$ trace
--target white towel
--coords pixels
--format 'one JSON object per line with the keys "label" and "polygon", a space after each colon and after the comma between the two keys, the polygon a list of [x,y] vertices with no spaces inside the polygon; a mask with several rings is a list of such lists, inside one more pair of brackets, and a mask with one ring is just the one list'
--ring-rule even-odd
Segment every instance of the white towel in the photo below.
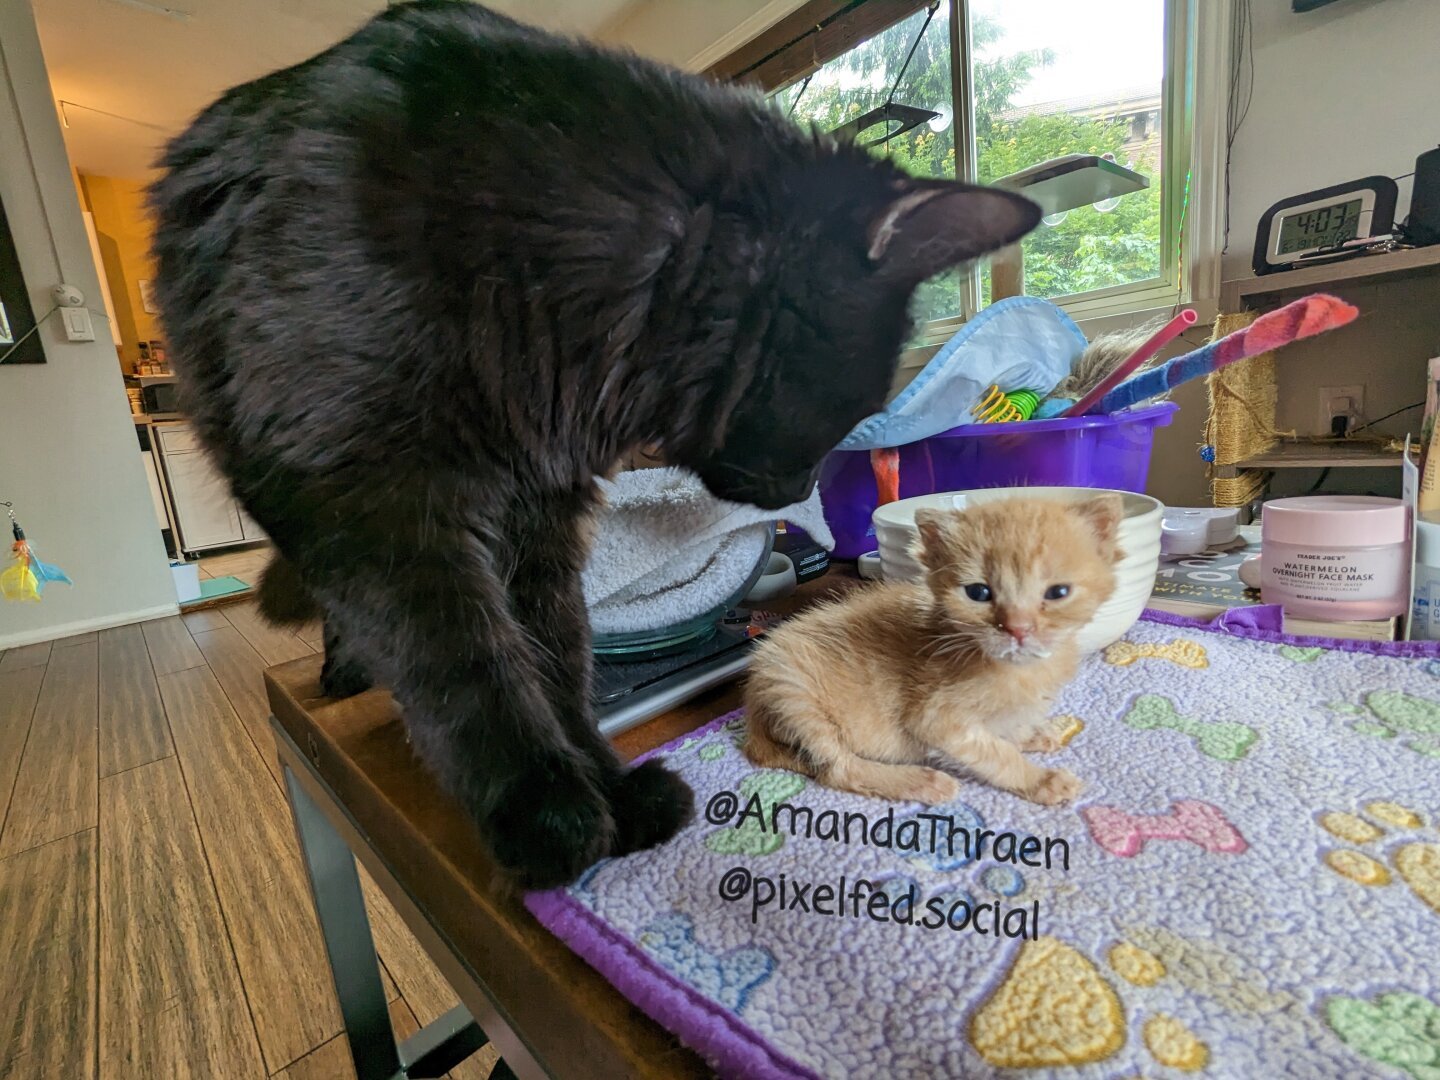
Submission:
{"label": "white towel", "polygon": [[601,484],[606,500],[583,579],[584,593],[595,634],[624,633],[662,629],[696,618],[726,603],[748,580],[764,552],[769,523],[780,519],[798,526],[829,550],[835,542],[825,523],[817,488],[806,501],[776,512],[715,499],[692,473],[676,468],[633,470]]}

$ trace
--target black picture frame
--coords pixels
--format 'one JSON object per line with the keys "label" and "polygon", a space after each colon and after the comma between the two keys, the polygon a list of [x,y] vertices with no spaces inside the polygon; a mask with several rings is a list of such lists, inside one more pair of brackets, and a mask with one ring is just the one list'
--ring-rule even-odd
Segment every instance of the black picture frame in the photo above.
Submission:
{"label": "black picture frame", "polygon": [[36,322],[3,203],[0,198],[0,302],[4,308],[4,316],[9,329],[10,343],[0,343],[0,365],[43,364],[46,360],[40,334],[29,334],[35,328]]}

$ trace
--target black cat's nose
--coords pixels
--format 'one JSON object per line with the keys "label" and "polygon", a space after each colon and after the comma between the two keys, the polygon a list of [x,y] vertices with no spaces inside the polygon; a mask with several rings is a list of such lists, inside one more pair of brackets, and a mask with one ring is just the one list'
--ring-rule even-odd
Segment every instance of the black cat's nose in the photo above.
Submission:
{"label": "black cat's nose", "polygon": [[773,507],[764,507],[768,509],[778,509],[807,500],[817,484],[818,468],[790,482],[779,497],[782,501]]}

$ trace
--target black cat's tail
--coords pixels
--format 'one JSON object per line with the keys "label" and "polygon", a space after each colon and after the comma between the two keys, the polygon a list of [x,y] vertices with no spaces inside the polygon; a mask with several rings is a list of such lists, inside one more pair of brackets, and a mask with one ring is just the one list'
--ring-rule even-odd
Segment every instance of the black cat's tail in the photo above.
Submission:
{"label": "black cat's tail", "polygon": [[321,610],[292,563],[277,552],[265,570],[258,591],[258,603],[261,614],[272,623],[280,625],[294,625],[304,623],[320,617]]}

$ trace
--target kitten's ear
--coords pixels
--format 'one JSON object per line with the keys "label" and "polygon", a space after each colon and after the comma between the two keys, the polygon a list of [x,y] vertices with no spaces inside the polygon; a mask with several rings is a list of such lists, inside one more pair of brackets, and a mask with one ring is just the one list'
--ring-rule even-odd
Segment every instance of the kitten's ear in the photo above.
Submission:
{"label": "kitten's ear", "polygon": [[922,509],[916,512],[915,519],[917,531],[917,538],[912,550],[913,557],[928,569],[933,568],[933,560],[943,550],[945,542],[945,516],[940,510]]}
{"label": "kitten's ear", "polygon": [[912,287],[950,268],[1013,243],[1031,231],[1041,218],[1040,208],[1027,199],[999,188],[974,186],[953,182],[916,182],[898,191],[895,199],[880,210],[868,226],[868,254],[880,274]]}
{"label": "kitten's ear", "polygon": [[1103,556],[1112,561],[1119,557],[1118,539],[1120,526],[1124,516],[1123,498],[1117,494],[1107,493],[1073,505],[1073,512],[1084,520],[1096,537]]}

